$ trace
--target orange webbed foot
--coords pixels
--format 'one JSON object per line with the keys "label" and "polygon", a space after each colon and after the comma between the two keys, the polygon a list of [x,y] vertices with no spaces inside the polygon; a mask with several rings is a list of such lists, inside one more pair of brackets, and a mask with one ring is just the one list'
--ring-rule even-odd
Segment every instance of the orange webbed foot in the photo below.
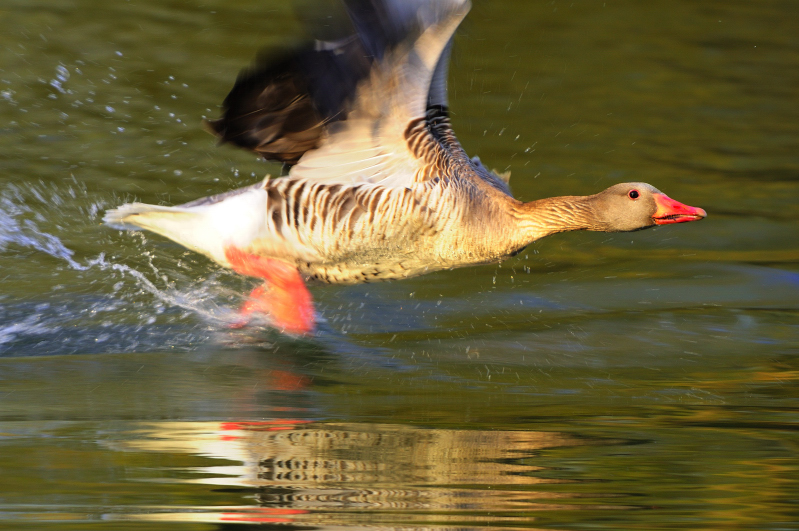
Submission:
{"label": "orange webbed foot", "polygon": [[265,258],[250,254],[230,246],[225,250],[225,255],[233,270],[240,274],[262,278],[266,281],[263,285],[256,287],[241,308],[240,313],[243,319],[232,326],[238,328],[244,326],[249,320],[253,313],[267,314],[275,326],[290,334],[303,335],[313,333],[315,326],[315,319],[312,298],[298,270],[291,265],[280,260]]}

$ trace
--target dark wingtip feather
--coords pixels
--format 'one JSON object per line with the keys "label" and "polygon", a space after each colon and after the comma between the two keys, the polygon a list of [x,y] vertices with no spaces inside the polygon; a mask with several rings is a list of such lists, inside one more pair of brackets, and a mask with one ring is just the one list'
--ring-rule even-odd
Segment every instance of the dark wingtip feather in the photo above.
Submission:
{"label": "dark wingtip feather", "polygon": [[228,143],[259,153],[267,159],[292,164],[306,151],[316,146],[321,135],[325,119],[317,109],[309,91],[307,77],[302,70],[302,56],[308,53],[308,46],[275,55],[259,57],[254,67],[241,71],[233,88],[224,100],[222,117],[215,120],[208,120],[205,125],[209,131],[219,137],[221,142]]}
{"label": "dark wingtip feather", "polygon": [[224,124],[224,120],[220,118],[221,119],[212,120],[204,119],[201,123],[203,129],[210,134],[215,136],[220,137],[220,141],[223,141],[225,127]]}

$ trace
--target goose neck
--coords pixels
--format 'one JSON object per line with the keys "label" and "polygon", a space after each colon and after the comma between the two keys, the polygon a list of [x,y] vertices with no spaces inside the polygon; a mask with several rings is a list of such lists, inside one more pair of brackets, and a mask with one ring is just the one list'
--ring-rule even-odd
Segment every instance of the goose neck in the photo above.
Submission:
{"label": "goose neck", "polygon": [[521,204],[517,214],[522,235],[529,243],[546,236],[560,232],[580,230],[605,230],[604,226],[597,218],[596,211],[593,205],[595,196],[562,196],[533,201]]}

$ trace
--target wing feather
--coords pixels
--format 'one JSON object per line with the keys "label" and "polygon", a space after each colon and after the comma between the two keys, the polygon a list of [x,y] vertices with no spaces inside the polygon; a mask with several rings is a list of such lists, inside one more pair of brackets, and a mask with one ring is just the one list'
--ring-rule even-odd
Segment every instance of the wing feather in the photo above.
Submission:
{"label": "wing feather", "polygon": [[[437,120],[446,114],[446,76],[453,34],[470,7],[469,0],[344,0],[357,35],[332,41],[318,42],[281,56],[261,59],[259,66],[242,73],[224,103],[223,117],[208,124],[222,140],[258,152],[266,158],[293,165],[290,176],[334,183],[372,182],[388,186],[405,186],[434,176],[430,169],[430,155],[444,153],[453,147],[434,128],[448,128],[448,121]],[[414,123],[429,124],[432,134],[417,135],[412,141],[407,135]]]}
{"label": "wing feather", "polygon": [[[468,10],[468,2],[461,0],[430,2],[418,12],[419,19],[426,25],[415,40],[401,44],[373,65],[370,76],[359,84],[353,107],[346,120],[329,129],[327,136],[318,148],[307,152],[291,170],[290,176],[342,183],[353,182],[366,182],[379,183],[385,186],[406,186],[435,176],[428,168],[425,152],[443,151],[434,134],[422,135],[421,145],[409,146],[408,128],[416,121],[427,119],[428,104],[432,96],[438,106],[446,103],[446,61],[452,36]],[[437,75],[435,88],[430,84]],[[360,164],[367,161],[377,161],[373,164]],[[431,97],[431,88],[435,89]]]}

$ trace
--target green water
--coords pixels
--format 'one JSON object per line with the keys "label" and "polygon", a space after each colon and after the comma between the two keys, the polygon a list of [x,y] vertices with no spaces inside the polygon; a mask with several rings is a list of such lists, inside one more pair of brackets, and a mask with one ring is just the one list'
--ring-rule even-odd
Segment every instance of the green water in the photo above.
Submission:
{"label": "green water", "polygon": [[442,272],[401,282],[347,287],[312,287],[323,324],[314,338],[294,341],[262,328],[230,330],[223,324],[254,284],[151,234],[117,232],[101,225],[102,211],[132,199],[173,204],[247,184],[280,169],[227,146],[219,147],[199,126],[203,116],[213,117],[239,71],[261,48],[296,37],[301,28],[287,2],[8,0],[0,7],[0,529],[227,529],[247,523],[304,528],[563,529],[799,529],[799,39],[799,4],[789,2],[477,1],[457,38],[451,77],[451,105],[458,138],[489,167],[511,170],[513,191],[521,198],[593,193],[619,181],[646,180],[681,202],[707,209],[706,221],[627,234],[568,233],[542,240],[503,265]]}

